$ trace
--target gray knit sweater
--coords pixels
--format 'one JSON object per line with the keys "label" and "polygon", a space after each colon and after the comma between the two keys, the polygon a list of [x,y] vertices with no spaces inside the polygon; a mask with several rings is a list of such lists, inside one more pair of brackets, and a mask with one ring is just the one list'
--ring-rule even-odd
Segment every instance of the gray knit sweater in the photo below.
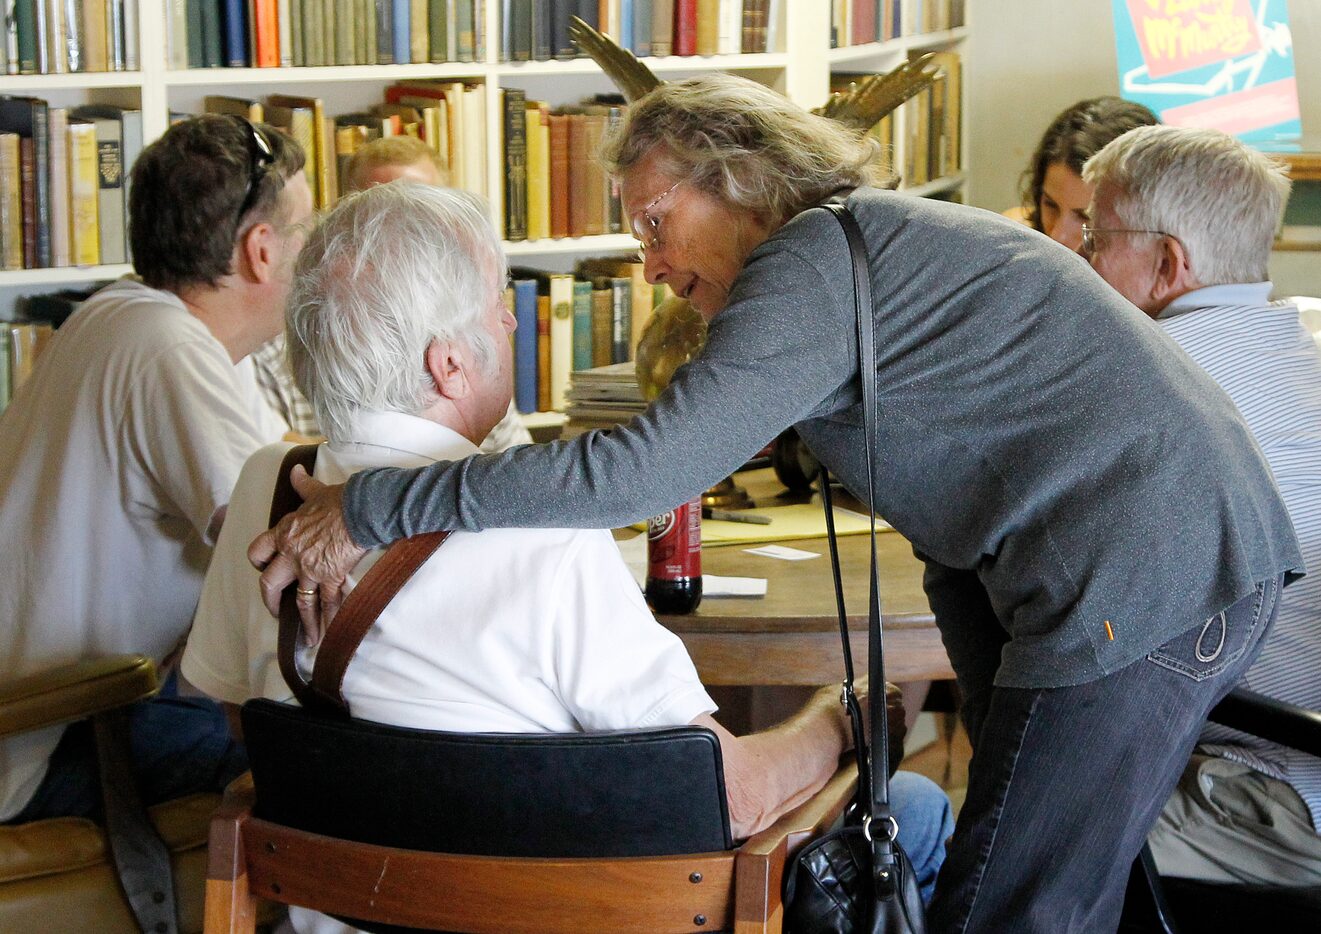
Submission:
{"label": "gray knit sweater", "polygon": [[[848,199],[869,244],[879,416],[876,510],[933,562],[976,572],[1009,639],[995,682],[1012,688],[1079,684],[1118,669],[1247,594],[1258,580],[1303,569],[1292,527],[1264,461],[1228,397],[1147,318],[1110,289],[1079,257],[1032,231],[983,211],[863,188]],[[865,495],[866,481],[848,253],[842,231],[827,211],[810,210],[793,219],[755,250],[711,326],[707,346],[645,413],[616,430],[413,470],[366,470],[349,480],[344,509],[351,536],[365,546],[444,528],[618,526],[665,511],[730,474],[786,427],[795,425],[810,448],[855,495]]]}

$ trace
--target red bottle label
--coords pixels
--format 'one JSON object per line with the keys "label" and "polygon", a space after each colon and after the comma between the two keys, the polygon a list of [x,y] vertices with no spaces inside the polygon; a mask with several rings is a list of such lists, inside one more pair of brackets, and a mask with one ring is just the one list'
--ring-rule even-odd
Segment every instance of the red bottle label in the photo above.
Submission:
{"label": "red bottle label", "polygon": [[701,576],[701,511],[700,497],[648,521],[648,554],[649,562],[648,577],[663,580],[676,580]]}

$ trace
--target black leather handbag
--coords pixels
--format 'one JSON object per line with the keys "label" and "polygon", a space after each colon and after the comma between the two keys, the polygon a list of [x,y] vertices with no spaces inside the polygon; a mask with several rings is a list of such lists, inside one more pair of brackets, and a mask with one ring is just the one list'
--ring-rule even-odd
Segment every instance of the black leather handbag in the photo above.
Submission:
{"label": "black leather handbag", "polygon": [[[871,549],[869,611],[869,684],[868,713],[872,743],[866,741],[860,706],[853,691],[853,669],[828,476],[823,466],[820,475],[838,609],[845,668],[842,699],[849,712],[859,775],[857,798],[838,827],[803,847],[785,871],[784,930],[790,934],[922,934],[925,930],[924,907],[913,868],[895,838],[899,829],[889,807],[889,756],[885,706],[885,689],[874,513],[871,522]],[[871,323],[871,290],[865,249],[857,222],[844,204],[833,202],[825,205],[841,224],[848,242],[853,268],[859,370],[861,374],[866,451],[875,452],[875,357]],[[867,456],[868,504],[875,504],[875,483],[872,456]]]}

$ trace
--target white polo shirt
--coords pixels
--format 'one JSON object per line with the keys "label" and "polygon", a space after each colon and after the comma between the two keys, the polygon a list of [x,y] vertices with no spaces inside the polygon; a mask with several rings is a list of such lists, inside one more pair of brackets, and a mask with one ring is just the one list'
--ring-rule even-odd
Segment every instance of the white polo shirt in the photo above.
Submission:
{"label": "white polo shirt", "polygon": [[[262,444],[227,351],[174,295],[125,278],[98,292],[56,332],[31,375],[0,419],[0,525],[7,537],[0,551],[0,681],[7,682],[46,668],[104,654],[140,652],[161,662],[181,641],[191,620],[211,550],[204,537],[215,511],[226,502],[244,460]],[[58,727],[0,741],[0,819],[11,817],[27,803],[45,773],[46,762],[64,728]]]}
{"label": "white polo shirt", "polygon": [[[343,691],[355,717],[411,727],[470,732],[575,732],[680,725],[714,709],[680,640],[654,620],[609,533],[603,530],[501,529],[454,533],[399,592],[362,643],[347,671]],[[277,627],[260,600],[257,575],[245,558],[248,542],[266,528],[274,479],[287,445],[275,445],[259,451],[242,470],[207,578],[182,664],[185,678],[212,696],[237,704],[257,695],[287,702],[293,696],[278,671]],[[392,413],[362,414],[351,433],[354,442],[322,445],[314,473],[322,481],[341,484],[352,472],[371,466],[413,466],[465,457],[478,449],[454,432],[424,419]],[[379,553],[372,554],[349,577],[355,583]]]}

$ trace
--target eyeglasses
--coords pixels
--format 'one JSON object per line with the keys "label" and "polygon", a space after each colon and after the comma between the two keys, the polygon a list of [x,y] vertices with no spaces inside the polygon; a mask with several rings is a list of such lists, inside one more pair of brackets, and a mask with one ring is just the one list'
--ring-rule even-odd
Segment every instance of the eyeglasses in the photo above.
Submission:
{"label": "eyeglasses", "polygon": [[1097,234],[1145,234],[1166,237],[1174,237],[1166,231],[1143,229],[1109,228],[1097,228],[1087,225],[1082,225],[1081,229],[1082,239],[1082,251],[1084,255],[1090,257],[1097,251]]}
{"label": "eyeglasses", "polygon": [[661,201],[674,191],[684,180],[680,180],[656,197],[642,209],[639,216],[634,216],[630,221],[633,234],[640,243],[642,251],[659,249],[661,247],[660,232],[661,228],[660,219],[650,214],[651,210]]}
{"label": "eyeglasses", "polygon": [[269,142],[264,135],[251,121],[236,115],[236,119],[248,130],[248,146],[250,159],[249,172],[249,180],[246,193],[237,214],[236,225],[241,224],[243,219],[256,203],[260,190],[260,183],[267,169],[275,163],[275,156]]}

